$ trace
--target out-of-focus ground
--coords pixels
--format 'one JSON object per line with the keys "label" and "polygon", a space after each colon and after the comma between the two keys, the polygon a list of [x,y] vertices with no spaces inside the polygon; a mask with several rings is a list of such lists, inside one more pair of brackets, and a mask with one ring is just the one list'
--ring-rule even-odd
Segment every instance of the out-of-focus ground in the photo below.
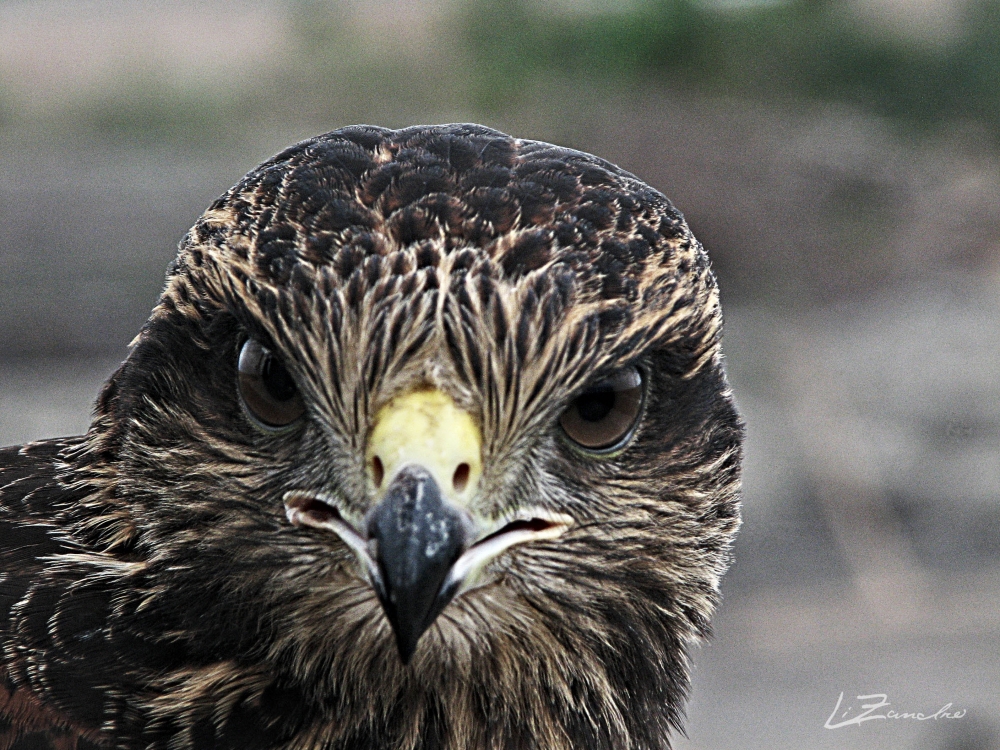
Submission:
{"label": "out-of-focus ground", "polygon": [[[582,73],[521,77],[517,97],[490,78],[490,69],[470,78],[454,71],[485,64],[468,49],[475,24],[446,2],[74,3],[53,1],[0,3],[0,445],[86,430],[91,403],[155,302],[175,244],[207,205],[254,165],[296,139],[360,120],[388,125],[474,119],[522,136],[547,139],[597,153],[636,173],[675,201],[711,254],[723,292],[728,370],[748,428],[744,520],[711,643],[692,652],[695,676],[684,748],[831,748],[965,750],[1000,748],[1000,205],[1000,153],[990,117],[969,112],[953,120],[915,124],[848,96],[741,96],[740,88],[700,85],[666,67],[630,85]],[[962,45],[969,2],[859,0],[832,9],[935,60]],[[860,712],[857,696],[886,693],[895,710],[932,714],[949,702],[963,718],[877,720],[833,730],[823,728],[843,691],[840,719]],[[559,35],[600,8],[561,2],[546,5]],[[499,73],[517,77],[532,61]],[[524,2],[501,6],[523,16]]]}

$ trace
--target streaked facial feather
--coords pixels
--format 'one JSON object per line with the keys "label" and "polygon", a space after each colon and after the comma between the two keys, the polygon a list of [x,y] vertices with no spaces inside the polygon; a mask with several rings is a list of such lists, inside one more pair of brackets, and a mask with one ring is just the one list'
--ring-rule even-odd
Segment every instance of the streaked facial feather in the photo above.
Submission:
{"label": "streaked facial feather", "polygon": [[[107,682],[110,699],[100,732],[148,747],[195,748],[206,740],[235,746],[241,722],[260,733],[245,740],[289,747],[667,748],[687,687],[686,643],[706,634],[738,519],[741,428],[722,368],[719,294],[704,252],[670,202],[632,176],[590,155],[506,136],[476,125],[396,130],[350,127],[294,146],[252,172],[208,210],[184,239],[157,308],[104,393],[87,440],[67,452],[61,474],[82,499],[61,512],[86,561],[63,558],[62,566],[113,592],[105,639],[132,637],[149,643],[149,651]],[[374,414],[384,403],[419,384],[435,386],[475,416],[483,435],[483,474],[474,510],[493,520],[529,504],[572,515],[577,524],[558,539],[514,547],[490,564],[487,583],[456,598],[428,630],[409,667],[399,662],[387,620],[355,557],[335,535],[288,524],[280,498],[289,489],[323,490],[359,516],[374,502],[364,469],[364,447]],[[558,428],[558,417],[585,384],[627,363],[639,366],[648,378],[647,403],[631,442],[613,455],[597,456],[573,448]],[[234,368],[239,344],[250,334],[279,354],[303,393],[308,415],[301,427],[270,435],[253,428],[238,404]],[[29,674],[34,656],[25,650],[13,672]]]}

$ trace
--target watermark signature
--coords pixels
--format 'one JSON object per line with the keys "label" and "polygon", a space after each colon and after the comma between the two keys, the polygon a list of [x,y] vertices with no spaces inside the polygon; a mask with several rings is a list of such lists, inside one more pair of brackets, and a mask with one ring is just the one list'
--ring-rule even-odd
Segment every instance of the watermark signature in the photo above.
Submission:
{"label": "watermark signature", "polygon": [[907,719],[919,721],[946,719],[959,719],[966,715],[966,709],[952,709],[952,703],[947,703],[934,713],[926,714],[919,712],[899,711],[891,709],[875,713],[892,705],[888,698],[887,694],[873,694],[856,696],[857,701],[861,701],[860,712],[855,712],[853,704],[849,706],[846,710],[840,713],[844,695],[841,691],[833,711],[824,724],[825,729],[837,729],[849,726],[859,726],[866,722],[874,720]]}

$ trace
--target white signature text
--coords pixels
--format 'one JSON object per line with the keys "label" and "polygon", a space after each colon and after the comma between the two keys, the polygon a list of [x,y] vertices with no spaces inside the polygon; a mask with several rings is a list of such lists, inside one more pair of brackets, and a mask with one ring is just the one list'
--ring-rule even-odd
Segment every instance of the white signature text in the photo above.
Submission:
{"label": "white signature text", "polygon": [[828,729],[836,729],[849,726],[859,726],[865,722],[875,720],[902,719],[910,719],[921,721],[944,719],[959,719],[966,715],[966,709],[952,710],[952,703],[947,703],[934,713],[928,714],[913,712],[898,711],[891,709],[875,713],[892,705],[887,698],[887,694],[878,694],[860,695],[855,698],[860,702],[860,712],[855,712],[852,704],[844,712],[840,713],[844,695],[841,691],[834,709],[823,726]]}

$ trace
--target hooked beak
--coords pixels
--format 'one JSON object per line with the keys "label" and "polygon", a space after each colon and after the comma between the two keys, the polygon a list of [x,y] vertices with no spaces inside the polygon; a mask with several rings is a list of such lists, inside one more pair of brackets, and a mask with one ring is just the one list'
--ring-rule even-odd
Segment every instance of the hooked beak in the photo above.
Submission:
{"label": "hooked beak", "polygon": [[439,391],[419,390],[392,401],[377,416],[367,450],[369,471],[381,498],[356,527],[342,516],[332,498],[324,493],[296,490],[284,494],[286,514],[292,524],[334,531],[357,555],[392,627],[402,663],[409,664],[421,636],[455,596],[478,585],[480,573],[487,563],[511,546],[535,540],[557,538],[572,524],[571,517],[532,508],[496,523],[478,523],[466,505],[475,493],[480,471],[480,435],[470,416]]}
{"label": "hooked beak", "polygon": [[368,520],[369,539],[373,541],[380,580],[372,580],[395,634],[400,655],[404,663],[408,663],[420,637],[454,595],[454,591],[446,591],[442,585],[454,564],[468,546],[471,533],[468,515],[444,502],[437,484],[429,472],[418,466],[408,466],[399,472],[389,487],[383,500],[371,513]]}

